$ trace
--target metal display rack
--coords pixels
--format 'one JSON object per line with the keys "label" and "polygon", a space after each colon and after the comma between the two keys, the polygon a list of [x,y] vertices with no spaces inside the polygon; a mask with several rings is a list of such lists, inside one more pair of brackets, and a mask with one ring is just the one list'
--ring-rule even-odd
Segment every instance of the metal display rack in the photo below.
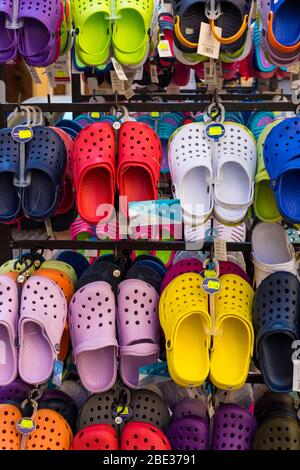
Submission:
{"label": "metal display rack", "polygon": [[[89,100],[90,96],[81,96],[79,74],[72,74],[72,103],[54,103],[36,104],[43,112],[52,113],[60,113],[71,112],[75,114],[80,114],[90,112],[108,112],[117,104],[125,105],[129,112],[179,112],[192,112],[203,111],[213,101],[213,94],[201,90],[184,92],[172,95],[161,92],[146,93],[140,92],[129,101],[125,101],[121,96],[111,95],[105,95],[106,103],[97,103],[83,102]],[[35,239],[13,240],[10,225],[0,224],[0,264],[12,258],[12,249],[26,249],[33,250],[41,248],[48,249],[69,249],[73,250],[84,249],[88,250],[93,249],[98,250],[111,249],[118,253],[126,252],[132,250],[169,250],[182,251],[188,249],[185,241],[119,240],[120,241],[100,240],[75,241],[69,240],[43,240]],[[226,111],[272,111],[287,112],[296,110],[296,106],[292,103],[290,95],[286,95],[287,101],[272,101],[275,95],[274,93],[247,93],[247,89],[239,89],[237,94],[233,93],[231,89],[229,93],[220,93],[219,97]],[[7,127],[7,115],[18,107],[18,103],[0,103],[0,128]],[[251,242],[243,243],[227,243],[227,251],[241,251],[249,254],[251,250]],[[249,373],[248,383],[263,383],[261,374]],[[204,243],[203,250],[210,251],[213,243]],[[162,101],[154,101],[158,96]],[[300,248],[300,242],[294,246]]]}

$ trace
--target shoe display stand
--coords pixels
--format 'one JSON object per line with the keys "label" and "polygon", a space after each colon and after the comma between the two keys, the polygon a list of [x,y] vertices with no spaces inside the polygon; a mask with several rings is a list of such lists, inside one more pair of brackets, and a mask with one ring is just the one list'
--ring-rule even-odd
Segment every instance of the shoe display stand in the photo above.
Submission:
{"label": "shoe display stand", "polygon": [[[108,112],[113,108],[117,108],[120,104],[125,105],[129,112],[192,112],[203,111],[215,98],[214,94],[201,90],[190,90],[174,95],[161,92],[151,93],[144,92],[136,94],[129,102],[117,95],[105,95],[105,103],[88,102],[90,96],[80,94],[80,75],[72,74],[72,103],[38,103],[39,108],[46,113],[63,113],[70,112],[75,115],[90,112]],[[133,250],[166,250],[182,251],[190,249],[184,240],[168,241],[134,240],[95,240],[79,241],[65,240],[13,239],[10,225],[0,224],[0,265],[12,257],[12,250],[16,249],[21,250],[54,249],[75,250],[105,250],[112,249],[117,254]],[[285,99],[278,101],[273,101],[275,93],[266,93],[261,94],[256,92],[249,93],[247,89],[240,88],[236,94],[231,91],[220,93],[218,98],[227,111],[264,111],[295,112],[296,107],[293,103],[290,95],[282,95]],[[17,108],[19,103],[0,103],[0,124],[1,128],[7,127],[7,116]],[[249,256],[251,252],[251,242],[243,243],[227,243],[227,251],[240,251]],[[262,376],[251,372],[248,377],[248,383],[263,383]],[[202,249],[209,252],[212,248],[213,242],[205,242]],[[300,243],[294,243],[295,249],[300,248]],[[160,101],[154,101],[158,96]]]}

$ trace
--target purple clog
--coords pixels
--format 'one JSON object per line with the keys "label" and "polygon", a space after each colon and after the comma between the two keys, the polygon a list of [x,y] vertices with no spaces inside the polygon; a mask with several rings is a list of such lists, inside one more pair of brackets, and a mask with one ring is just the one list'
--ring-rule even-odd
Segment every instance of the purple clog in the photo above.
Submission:
{"label": "purple clog", "polygon": [[139,367],[149,365],[157,362],[160,351],[160,328],[158,314],[158,307],[159,297],[154,287],[144,281],[137,279],[128,279],[119,284],[118,297],[118,308],[117,319],[119,336],[120,352],[120,374],[122,379],[125,384],[132,388],[137,388],[139,379]]}
{"label": "purple clog", "polygon": [[54,362],[58,354],[67,316],[67,306],[66,299],[62,291],[54,281],[37,275],[28,279],[23,288],[20,312],[19,327],[20,348],[19,351],[19,376],[27,383],[36,385],[46,382],[50,377],[53,371]]}
{"label": "purple clog", "polygon": [[11,22],[13,18],[13,0],[0,0],[0,64],[6,64],[7,62],[15,60],[18,52],[17,47],[16,35],[16,31],[12,29],[6,28],[7,21]]}
{"label": "purple clog", "polygon": [[28,393],[30,386],[24,382],[20,379],[15,379],[11,384],[4,386],[0,388],[0,404],[4,404],[11,403],[19,405],[28,397]]}
{"label": "purple clog", "polygon": [[176,406],[172,416],[172,420],[175,421],[180,419],[184,417],[188,417],[192,416],[197,417],[204,419],[207,419],[208,414],[207,412],[207,408],[203,401],[196,398],[186,398]]}
{"label": "purple clog", "polygon": [[182,451],[189,450],[208,450],[209,446],[209,425],[207,419],[191,416],[182,418],[171,423],[168,428],[166,434],[170,442],[173,449]]}
{"label": "purple clog", "polygon": [[19,52],[21,53],[27,63],[33,66],[46,66],[55,61],[60,48],[59,32],[63,16],[63,6],[61,0],[39,0],[37,3],[30,0],[23,0],[19,6],[19,12],[18,21],[23,22],[23,27],[17,31],[17,40]]}
{"label": "purple clog", "polygon": [[114,385],[117,374],[117,346],[115,319],[115,298],[112,287],[108,282],[102,281],[96,281],[85,285],[75,293],[70,303],[69,316],[70,333],[71,337],[74,358],[77,368],[78,373],[82,383],[86,389],[94,393],[107,391]]}
{"label": "purple clog", "polygon": [[16,379],[17,375],[17,350],[16,341],[19,310],[18,293],[18,288],[16,282],[8,275],[0,275],[0,386],[8,385]]}
{"label": "purple clog", "polygon": [[188,259],[184,259],[174,264],[167,272],[162,282],[161,293],[168,285],[171,282],[177,277],[181,275],[189,272],[199,274],[203,271],[203,267],[202,262],[195,258]]}
{"label": "purple clog", "polygon": [[246,409],[234,404],[225,404],[218,408],[214,416],[214,422],[212,442],[212,450],[251,450],[252,446],[252,442],[255,434],[257,425],[254,416]]}

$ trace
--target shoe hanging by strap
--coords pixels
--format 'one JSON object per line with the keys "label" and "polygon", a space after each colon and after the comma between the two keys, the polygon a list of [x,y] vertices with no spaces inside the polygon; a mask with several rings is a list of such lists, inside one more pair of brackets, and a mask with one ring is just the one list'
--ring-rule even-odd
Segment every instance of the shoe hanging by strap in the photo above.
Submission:
{"label": "shoe hanging by strap", "polygon": [[[240,12],[242,16],[244,11],[243,21],[241,26],[237,32],[231,36],[227,37],[223,37],[217,33],[216,29],[216,18],[211,18],[210,21],[211,28],[213,35],[217,41],[224,45],[230,45],[236,42],[241,39],[244,34],[245,33],[249,23],[249,15],[247,12],[251,11],[251,5],[249,5],[249,0],[245,0],[242,2],[238,1],[238,2],[234,1],[229,1],[225,2],[229,7],[233,7],[229,10],[234,12],[237,8]],[[233,25],[235,15],[227,15],[229,16],[228,20],[230,20],[230,24]],[[216,6],[222,4],[220,0],[215,1]],[[224,12],[222,12],[221,17],[224,21]]]}
{"label": "shoe hanging by strap", "polygon": [[288,53],[293,53],[300,49],[300,45],[300,41],[299,41],[292,45],[288,46],[281,43],[276,39],[274,32],[274,12],[270,10],[268,18],[268,25],[267,34],[268,40],[271,46],[276,50],[285,54]]}

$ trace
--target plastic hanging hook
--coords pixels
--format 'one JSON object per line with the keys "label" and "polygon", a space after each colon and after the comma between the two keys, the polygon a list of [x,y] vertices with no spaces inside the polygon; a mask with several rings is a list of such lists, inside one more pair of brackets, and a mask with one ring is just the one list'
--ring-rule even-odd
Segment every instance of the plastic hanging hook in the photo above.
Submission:
{"label": "plastic hanging hook", "polygon": [[14,112],[14,114],[19,113],[26,112],[26,116],[27,120],[25,125],[17,126],[12,129],[12,136],[15,141],[19,143],[19,155],[20,161],[19,172],[19,176],[14,177],[14,185],[19,188],[24,188],[30,185],[31,181],[31,176],[29,172],[25,177],[26,154],[25,153],[25,144],[31,140],[33,135],[31,128],[31,124],[35,117],[32,117],[32,111],[29,106],[18,106]]}
{"label": "plastic hanging hook", "polygon": [[117,17],[116,12],[116,4],[115,0],[111,0],[110,3],[110,12],[111,12],[110,16],[107,16],[106,18],[107,20],[111,20],[113,21],[117,19],[120,19],[121,17],[119,14]]}
{"label": "plastic hanging hook", "polygon": [[8,19],[6,19],[5,26],[8,29],[14,29],[12,30],[20,29],[23,27],[24,21],[22,20],[18,20],[19,12],[19,0],[13,0],[13,10],[12,21],[11,21]]}
{"label": "plastic hanging hook", "polygon": [[206,17],[210,20],[216,20],[222,15],[220,2],[219,0],[207,0],[206,3],[205,9],[205,13]]}

